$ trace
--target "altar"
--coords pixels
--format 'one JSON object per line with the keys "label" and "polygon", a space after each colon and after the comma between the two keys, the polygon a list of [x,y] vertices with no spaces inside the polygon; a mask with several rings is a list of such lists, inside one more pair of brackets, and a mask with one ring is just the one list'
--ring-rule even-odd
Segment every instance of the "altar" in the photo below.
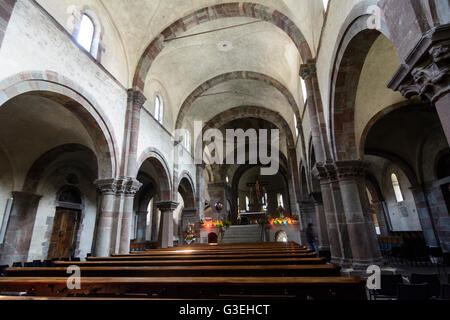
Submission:
{"label": "altar", "polygon": [[240,219],[238,217],[238,221],[240,220],[240,223],[245,224],[244,222],[246,219],[247,223],[248,224],[258,224],[258,222],[260,219],[264,219],[266,217],[266,213],[264,212],[243,212],[239,214]]}

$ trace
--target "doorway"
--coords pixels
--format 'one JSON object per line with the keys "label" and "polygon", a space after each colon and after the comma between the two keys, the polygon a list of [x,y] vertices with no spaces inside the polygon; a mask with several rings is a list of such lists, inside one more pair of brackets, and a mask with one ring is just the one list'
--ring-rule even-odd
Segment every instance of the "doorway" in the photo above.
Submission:
{"label": "doorway", "polygon": [[68,209],[62,208],[57,208],[54,219],[52,232],[49,246],[48,255],[47,259],[51,260],[57,258],[69,258],[73,255],[74,251],[74,238],[77,227],[77,223],[79,219],[80,214],[79,210]]}

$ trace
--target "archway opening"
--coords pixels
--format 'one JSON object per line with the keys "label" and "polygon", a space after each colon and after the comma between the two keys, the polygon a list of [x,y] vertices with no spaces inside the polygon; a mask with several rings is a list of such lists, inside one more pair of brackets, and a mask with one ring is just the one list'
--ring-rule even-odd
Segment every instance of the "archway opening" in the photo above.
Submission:
{"label": "archway opening", "polygon": [[133,224],[134,236],[130,237],[135,240],[131,244],[131,248],[156,247],[160,236],[161,214],[157,204],[162,201],[171,201],[172,195],[169,174],[166,164],[160,161],[157,156],[150,155],[142,163],[138,171],[137,180],[143,185],[135,196],[134,205],[135,220],[133,218]]}
{"label": "archway opening", "polygon": [[[11,210],[5,220],[5,211],[0,212],[0,221],[4,221],[7,226],[0,261],[8,264],[55,257],[84,256],[91,252],[97,213],[97,194],[94,181],[111,174],[111,155],[107,161],[105,146],[102,142],[106,140],[95,121],[84,107],[70,98],[57,93],[34,91],[15,96],[0,107],[0,150],[2,166],[0,176],[0,205],[8,201],[12,202]],[[66,191],[72,187],[83,191],[80,196],[83,200],[81,204],[74,193],[60,191],[67,185]],[[66,225],[69,229],[59,230],[58,224]],[[55,237],[56,233],[67,234],[63,237]],[[63,208],[66,214],[60,214]]]}

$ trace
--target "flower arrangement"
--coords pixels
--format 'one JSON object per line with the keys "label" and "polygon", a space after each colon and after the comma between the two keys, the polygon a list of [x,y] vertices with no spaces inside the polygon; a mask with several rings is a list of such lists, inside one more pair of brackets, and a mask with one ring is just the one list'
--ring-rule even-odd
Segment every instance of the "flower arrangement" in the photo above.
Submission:
{"label": "flower arrangement", "polygon": [[271,219],[270,218],[269,223],[271,226],[278,225],[291,225],[295,223],[297,221],[294,219],[289,217],[287,218],[279,218]]}
{"label": "flower arrangement", "polygon": [[187,233],[186,231],[185,236],[185,240],[192,240],[197,238],[199,236],[195,233]]}
{"label": "flower arrangement", "polygon": [[198,234],[195,231],[194,227],[194,223],[188,223],[186,233],[185,231],[184,238],[185,242],[189,244],[193,242],[198,238]]}
{"label": "flower arrangement", "polygon": [[206,221],[201,220],[200,222],[200,226],[204,228],[222,227],[224,226],[224,222],[220,220],[211,220],[204,222]]}

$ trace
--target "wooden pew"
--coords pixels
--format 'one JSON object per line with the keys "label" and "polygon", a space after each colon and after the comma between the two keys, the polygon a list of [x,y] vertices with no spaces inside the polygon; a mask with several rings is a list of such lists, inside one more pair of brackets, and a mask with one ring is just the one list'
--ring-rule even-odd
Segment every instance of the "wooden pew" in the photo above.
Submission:
{"label": "wooden pew", "polygon": [[[236,276],[240,277],[249,276],[249,277],[256,276],[262,277],[267,276],[277,276],[281,277],[288,276],[292,277],[309,276],[339,276],[340,272],[335,266],[327,264],[321,265],[268,265],[240,266],[232,265],[225,268],[222,266],[164,266],[142,267],[131,266],[109,267],[102,266],[98,267],[92,267],[82,266],[80,269],[82,277],[168,277],[186,277],[190,276],[199,277],[219,277]],[[29,268],[9,268],[5,269],[6,277],[63,277],[68,276],[66,267],[42,267],[38,268],[32,267]]]}
{"label": "wooden pew", "polygon": [[302,299],[309,297],[320,300],[362,300],[366,298],[364,284],[360,278],[330,277],[187,277],[154,277],[150,278],[124,277],[81,277],[81,290],[75,290],[67,289],[67,278],[0,278],[0,292],[26,292],[30,296],[55,297],[72,297],[81,296],[104,297],[112,296],[125,297],[141,297],[195,299],[210,298],[229,298],[233,299],[246,297],[269,296]]}
{"label": "wooden pew", "polygon": [[216,250],[244,249],[267,249],[271,248],[278,249],[306,249],[306,247],[299,245],[295,243],[228,243],[230,244],[224,243],[217,244],[194,244],[182,246],[178,246],[169,248],[161,249],[152,249],[147,251],[170,250],[189,249]]}
{"label": "wooden pew", "polygon": [[182,255],[159,255],[155,256],[141,255],[126,255],[122,256],[102,257],[88,257],[87,260],[90,261],[118,261],[127,260],[131,261],[146,260],[150,261],[155,260],[205,260],[228,259],[258,259],[299,258],[312,258],[318,256],[314,253],[274,253],[272,254],[251,254],[243,255],[235,254],[223,255],[215,254],[189,255],[188,256]]}
{"label": "wooden pew", "polygon": [[110,256],[116,257],[133,255],[131,256],[147,256],[170,255],[189,255],[212,254],[219,254],[223,255],[230,254],[238,254],[242,255],[251,254],[262,254],[285,253],[312,253],[312,251],[307,249],[244,249],[222,250],[214,250],[192,249],[182,249],[178,250],[155,251],[149,250],[151,251],[132,252],[128,254],[113,254]]}
{"label": "wooden pew", "polygon": [[196,260],[191,259],[181,260],[125,260],[95,261],[82,261],[78,262],[68,261],[55,261],[54,266],[68,266],[72,265],[85,266],[178,266],[187,266],[216,265],[220,266],[241,265],[297,265],[320,264],[325,264],[326,260],[323,258],[277,258],[279,259],[270,258],[268,259],[218,259]]}

